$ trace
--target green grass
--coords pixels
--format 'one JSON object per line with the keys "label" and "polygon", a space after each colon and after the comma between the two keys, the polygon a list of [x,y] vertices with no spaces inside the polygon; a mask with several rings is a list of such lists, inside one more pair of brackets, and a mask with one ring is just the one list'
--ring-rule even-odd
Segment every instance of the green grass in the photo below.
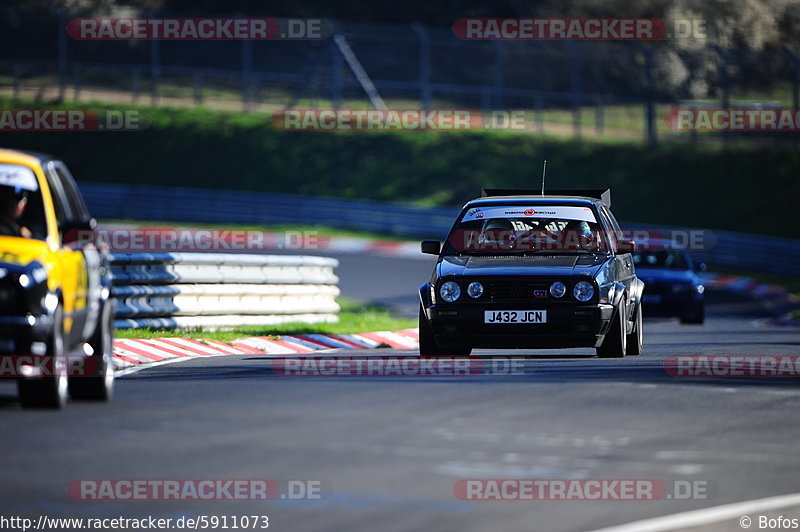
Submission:
{"label": "green grass", "polygon": [[360,303],[346,298],[336,299],[341,307],[338,323],[305,324],[301,323],[289,323],[280,325],[260,327],[242,327],[227,331],[177,330],[153,329],[120,329],[116,331],[116,338],[122,339],[161,338],[180,336],[199,339],[209,339],[223,341],[231,341],[239,338],[253,336],[273,336],[316,333],[325,334],[347,334],[388,330],[396,330],[417,327],[417,320],[396,317],[385,307]]}

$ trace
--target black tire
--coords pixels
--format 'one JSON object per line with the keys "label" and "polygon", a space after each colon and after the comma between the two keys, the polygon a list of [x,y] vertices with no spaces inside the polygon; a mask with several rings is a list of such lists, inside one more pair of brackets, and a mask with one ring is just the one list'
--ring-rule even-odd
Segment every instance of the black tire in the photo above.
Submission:
{"label": "black tire", "polygon": [[680,321],[683,324],[688,324],[701,325],[704,323],[705,315],[705,306],[701,306],[692,312],[681,316]]}
{"label": "black tire", "polygon": [[99,322],[95,332],[88,343],[93,348],[92,363],[84,366],[91,369],[93,375],[77,376],[69,379],[69,394],[72,399],[95,401],[110,401],[113,395],[114,382],[113,365],[113,303],[109,300],[103,306]]}
{"label": "black tire", "polygon": [[625,301],[623,298],[614,316],[610,327],[600,347],[595,348],[598,358],[619,358],[624,357],[626,352],[627,336],[625,333]]}
{"label": "black tire", "polygon": [[59,305],[53,315],[53,331],[48,342],[46,356],[52,357],[52,375],[34,378],[18,378],[18,392],[21,405],[25,408],[48,408],[59,409],[66,405],[68,394],[68,380],[64,341],[63,322],[63,311]]}
{"label": "black tire", "polygon": [[641,354],[643,347],[643,329],[642,306],[640,301],[633,319],[634,327],[626,340],[626,349],[625,356],[637,356]]}
{"label": "black tire", "polygon": [[465,357],[469,356],[471,352],[471,348],[453,349],[440,349],[435,342],[432,329],[425,315],[424,310],[420,304],[419,315],[419,346],[420,356],[425,358],[442,357]]}

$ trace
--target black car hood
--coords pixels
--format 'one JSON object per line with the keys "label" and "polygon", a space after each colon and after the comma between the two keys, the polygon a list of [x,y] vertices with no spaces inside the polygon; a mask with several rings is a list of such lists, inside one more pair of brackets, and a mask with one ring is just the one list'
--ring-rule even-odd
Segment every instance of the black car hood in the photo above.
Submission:
{"label": "black car hood", "polygon": [[444,256],[437,267],[439,277],[457,276],[531,275],[536,276],[557,276],[584,275],[594,276],[608,257],[600,254],[588,254],[584,255],[543,255],[521,256]]}

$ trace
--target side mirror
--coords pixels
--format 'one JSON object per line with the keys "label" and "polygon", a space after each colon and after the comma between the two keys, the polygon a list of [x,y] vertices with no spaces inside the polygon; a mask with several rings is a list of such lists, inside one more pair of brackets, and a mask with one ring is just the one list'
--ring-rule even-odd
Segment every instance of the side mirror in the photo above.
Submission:
{"label": "side mirror", "polygon": [[97,222],[93,217],[85,220],[72,220],[65,222],[59,226],[59,230],[62,236],[62,245],[78,242],[83,243],[93,242],[95,237],[94,230],[97,226]]}
{"label": "side mirror", "polygon": [[424,254],[438,255],[441,251],[441,245],[440,241],[436,240],[425,240],[421,242],[421,252]]}
{"label": "side mirror", "polygon": [[705,263],[701,262],[695,264],[695,271],[704,272],[707,270],[707,266]]}
{"label": "side mirror", "polygon": [[617,246],[618,252],[623,253],[633,253],[636,249],[636,244],[634,240],[630,239],[621,239],[617,241]]}

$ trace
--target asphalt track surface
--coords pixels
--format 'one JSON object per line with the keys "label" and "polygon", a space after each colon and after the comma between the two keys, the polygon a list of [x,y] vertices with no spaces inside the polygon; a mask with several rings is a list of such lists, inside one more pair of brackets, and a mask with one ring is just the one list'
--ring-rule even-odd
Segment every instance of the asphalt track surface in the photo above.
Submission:
{"label": "asphalt track surface", "polygon": [[[800,331],[764,325],[765,313],[757,303],[727,294],[712,294],[705,326],[683,326],[672,320],[645,321],[645,353],[640,357],[611,360],[596,359],[591,350],[477,352],[482,355],[541,355],[520,361],[523,374],[456,377],[287,377],[270,370],[270,359],[250,355],[199,359],[144,370],[118,380],[115,400],[110,404],[72,403],[62,412],[20,410],[12,382],[0,383],[1,442],[6,457],[0,484],[0,516],[147,517],[269,515],[271,531],[569,531],[590,530],[658,516],[800,491],[800,381],[763,378],[675,378],[664,372],[664,361],[668,356],[692,354],[800,355]],[[327,489],[323,500],[225,501],[75,501],[66,494],[69,482],[81,479],[248,479],[254,478],[322,480]],[[670,487],[673,481],[701,481],[707,488],[706,499],[639,501],[463,501],[452,494],[456,481],[475,478],[582,479],[655,479]],[[416,311],[415,287],[427,278],[431,263],[419,260],[340,256],[343,295],[394,305],[409,314]],[[742,530],[736,517],[703,530]],[[413,355],[417,353],[383,350],[344,353],[348,355]],[[800,518],[800,506],[763,513]]]}

